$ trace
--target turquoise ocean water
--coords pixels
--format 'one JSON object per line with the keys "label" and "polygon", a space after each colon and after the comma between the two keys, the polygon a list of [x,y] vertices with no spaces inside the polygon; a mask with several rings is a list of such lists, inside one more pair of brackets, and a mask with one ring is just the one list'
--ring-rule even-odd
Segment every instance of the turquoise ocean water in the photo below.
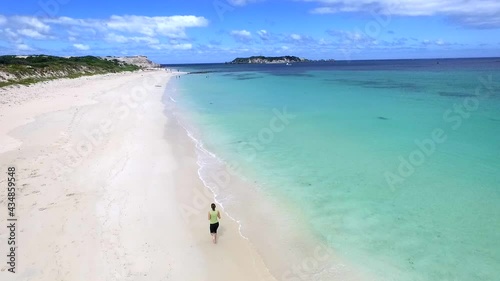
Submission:
{"label": "turquoise ocean water", "polygon": [[[365,61],[284,65],[201,65],[179,66],[180,70],[202,72],[186,75],[174,81],[176,105],[189,115],[189,119],[205,149],[212,152],[225,162],[237,167],[242,177],[250,179],[258,190],[281,202],[301,215],[307,225],[301,225],[319,241],[324,241],[343,259],[382,280],[499,280],[500,269],[500,59],[457,59],[447,60]],[[222,200],[231,201],[231,191],[226,190]]]}

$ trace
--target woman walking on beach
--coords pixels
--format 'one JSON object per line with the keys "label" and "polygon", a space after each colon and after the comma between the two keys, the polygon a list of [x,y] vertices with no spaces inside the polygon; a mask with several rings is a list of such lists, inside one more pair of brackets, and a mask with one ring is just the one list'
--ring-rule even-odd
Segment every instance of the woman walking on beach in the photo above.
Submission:
{"label": "woman walking on beach", "polygon": [[215,245],[217,242],[217,230],[219,226],[219,221],[217,221],[221,218],[220,213],[217,209],[216,211],[216,206],[213,202],[211,205],[211,209],[208,213],[208,218],[210,222],[210,232],[212,236],[212,240]]}

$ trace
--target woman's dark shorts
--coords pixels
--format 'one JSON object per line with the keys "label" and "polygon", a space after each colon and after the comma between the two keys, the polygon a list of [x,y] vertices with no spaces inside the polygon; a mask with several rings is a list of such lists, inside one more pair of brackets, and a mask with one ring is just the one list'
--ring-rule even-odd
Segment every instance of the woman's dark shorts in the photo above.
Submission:
{"label": "woman's dark shorts", "polygon": [[217,230],[219,226],[219,222],[212,224],[210,224],[210,233],[217,233]]}

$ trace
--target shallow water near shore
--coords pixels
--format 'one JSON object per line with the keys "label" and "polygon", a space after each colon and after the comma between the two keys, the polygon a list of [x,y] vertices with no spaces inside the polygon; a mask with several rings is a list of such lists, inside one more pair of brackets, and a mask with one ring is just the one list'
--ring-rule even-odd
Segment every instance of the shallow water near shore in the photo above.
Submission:
{"label": "shallow water near shore", "polygon": [[[203,145],[199,158],[200,176],[208,186],[214,188],[218,200],[241,225],[241,233],[255,243],[257,248],[264,249],[274,243],[281,244],[281,250],[290,242],[289,252],[268,256],[275,259],[282,254],[300,261],[301,252],[296,250],[314,245],[328,245],[334,254],[352,266],[380,280],[495,280],[500,273],[500,139],[500,97],[499,90],[500,65],[492,59],[470,59],[466,60],[418,61],[347,62],[284,66],[280,65],[211,65],[183,66],[186,71],[209,71],[209,73],[185,75],[173,82],[175,106],[188,124],[191,135]],[[329,263],[310,271],[309,281],[339,276],[338,269],[325,272]],[[251,228],[260,224],[275,231],[274,235],[256,235]],[[266,206],[255,192],[269,199]],[[259,208],[254,218],[248,213],[253,208]],[[236,190],[235,181],[246,190]],[[301,246],[295,243],[303,238],[307,239]],[[283,265],[276,275],[283,276]],[[288,238],[280,242],[281,232]]]}

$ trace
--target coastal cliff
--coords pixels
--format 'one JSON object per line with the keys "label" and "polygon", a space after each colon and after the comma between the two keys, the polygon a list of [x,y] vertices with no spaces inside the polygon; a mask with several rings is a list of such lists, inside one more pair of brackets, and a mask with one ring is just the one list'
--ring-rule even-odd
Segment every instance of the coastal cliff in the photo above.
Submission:
{"label": "coastal cliff", "polygon": [[161,64],[157,64],[149,60],[147,56],[143,56],[137,55],[139,56],[131,56],[119,57],[111,56],[103,57],[104,59],[109,60],[116,60],[123,63],[128,64],[135,65],[139,67],[144,69],[155,68],[159,68]]}

